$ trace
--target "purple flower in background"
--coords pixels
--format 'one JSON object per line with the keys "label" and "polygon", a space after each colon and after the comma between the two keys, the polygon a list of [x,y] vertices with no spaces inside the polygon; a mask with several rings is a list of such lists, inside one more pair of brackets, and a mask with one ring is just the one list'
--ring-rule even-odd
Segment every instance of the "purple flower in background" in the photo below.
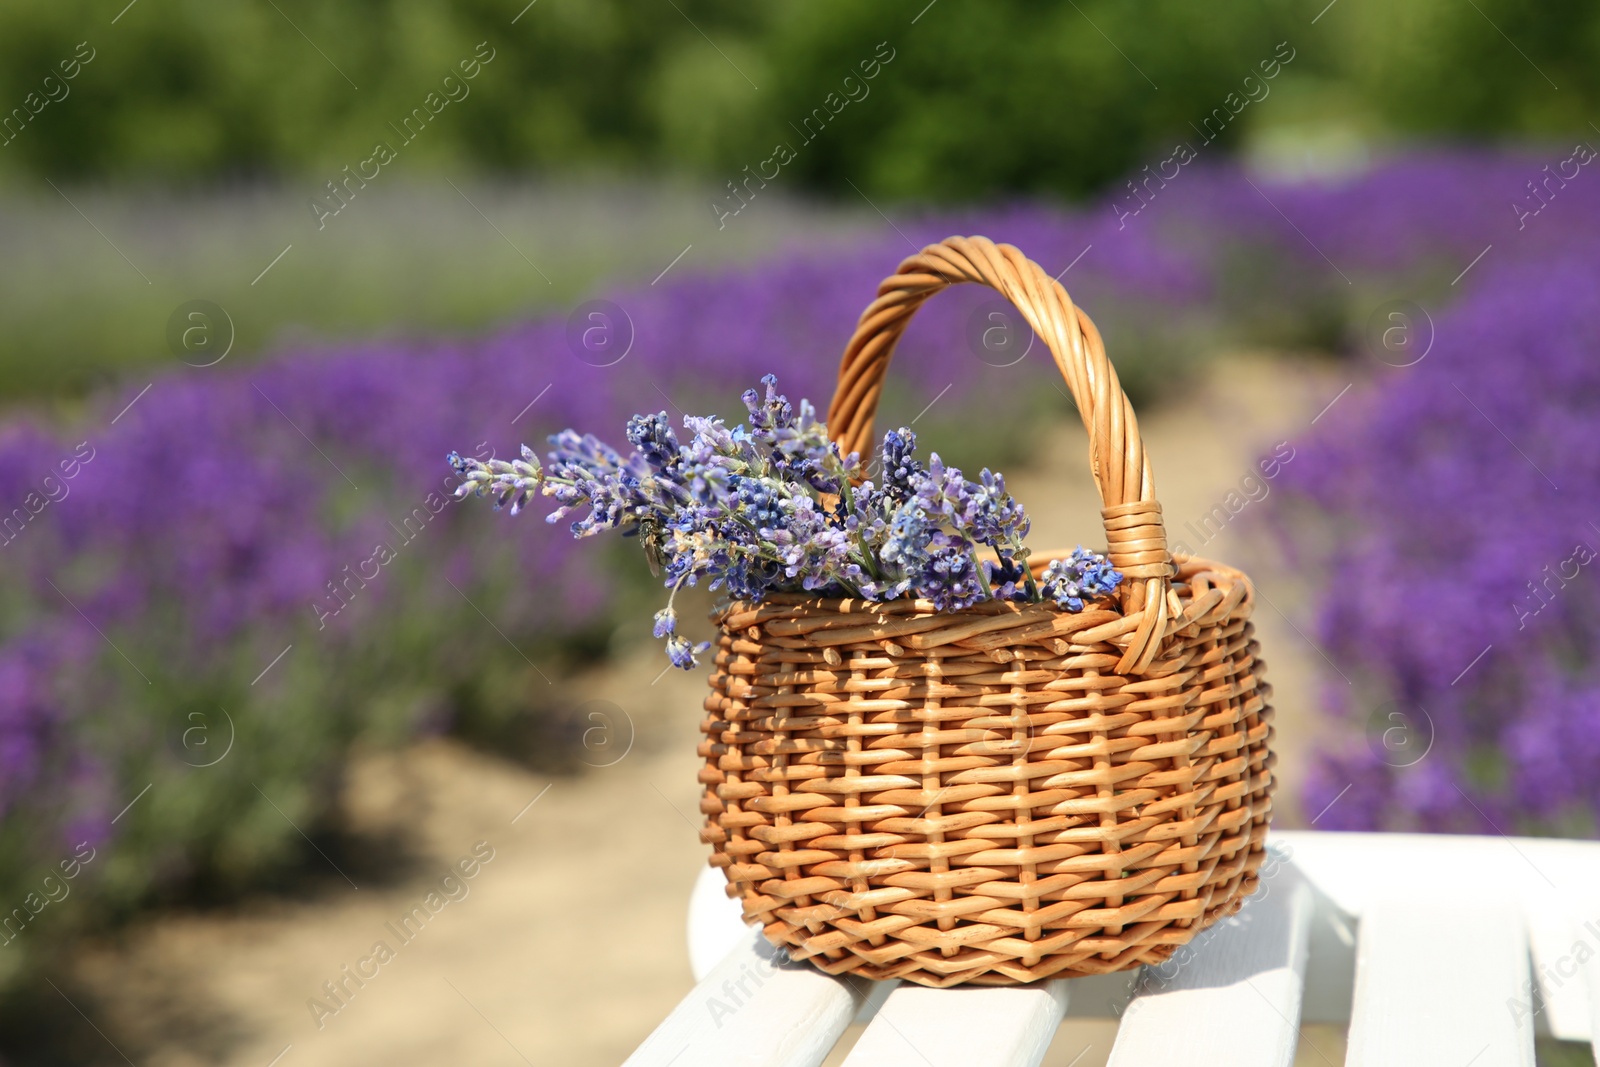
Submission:
{"label": "purple flower in background", "polygon": [[[1600,813],[1600,677],[1593,650],[1600,647],[1600,511],[1600,297],[1600,266],[1587,255],[1545,263],[1484,264],[1470,299],[1436,317],[1437,343],[1427,360],[1382,378],[1352,402],[1340,426],[1319,431],[1284,477],[1294,503],[1283,531],[1321,585],[1320,643],[1356,687],[1331,686],[1329,710],[1348,724],[1345,742],[1324,753],[1306,803],[1315,811],[1353,781],[1363,793],[1362,803],[1334,805],[1324,823],[1338,828],[1592,832]],[[1426,733],[1413,747],[1395,747],[1392,721]]]}
{"label": "purple flower in background", "polygon": [[[492,446],[513,418],[542,435],[569,426],[621,425],[637,408],[640,380],[685,403],[709,397],[708,383],[754,380],[775,363],[812,397],[829,387],[835,352],[884,273],[904,255],[900,234],[884,226],[841,248],[833,241],[792,246],[770,260],[611,293],[652,343],[632,353],[623,373],[573,359],[562,311],[476,337],[303,344],[263,360],[166,375],[94,396],[82,421],[45,429],[11,414],[0,427],[0,539],[12,579],[0,620],[0,878],[20,900],[24,873],[54,863],[63,840],[154,850],[125,868],[157,882],[215,855],[273,858],[292,851],[251,814],[263,802],[249,780],[280,802],[292,793],[314,815],[332,802],[311,783],[329,780],[357,735],[403,738],[452,715],[540,714],[537,694],[508,709],[496,694],[524,691],[529,659],[549,670],[567,641],[606,617],[622,578],[562,529],[534,523],[511,538],[450,496],[462,477],[437,471],[437,457],[455,448],[486,466],[482,495],[519,512],[554,471],[529,454],[496,461]],[[813,412],[768,406],[763,389],[758,420],[768,441],[741,440],[715,417],[671,427],[651,417],[637,427],[635,467],[591,439],[564,440],[556,450],[573,469],[610,472],[561,501],[580,532],[628,524],[682,486],[682,521],[653,539],[682,546],[663,576],[690,581],[716,573],[719,589],[749,598],[785,579],[783,563],[755,552],[755,531],[735,529],[724,506],[740,464],[760,455],[808,480],[808,496],[837,491],[856,464],[822,444]],[[1140,234],[1101,244],[1105,223],[1046,207],[1017,206],[977,217],[932,216],[899,224],[917,242],[964,230],[1016,241],[1056,271],[1096,241],[1076,292],[1101,309],[1134,301],[1194,309],[1207,290],[1201,259]],[[987,367],[968,350],[962,323],[983,294],[967,286],[923,310],[899,348],[919,375],[891,379],[884,409],[918,411],[953,385],[930,419],[953,418],[1017,387],[1043,360],[1004,370]],[[187,774],[176,739],[221,704],[240,722],[271,724],[252,744],[235,746],[223,775]],[[151,780],[170,797],[164,810],[197,813],[180,828],[144,824],[158,808],[144,800],[113,825],[109,820]],[[907,578],[856,572],[848,559],[838,569],[871,597],[906,596]],[[872,518],[844,534],[882,545],[888,519]],[[836,556],[826,529],[805,542],[806,559]],[[42,505],[46,474],[62,480],[71,493]],[[686,474],[680,483],[666,476],[676,441]],[[119,884],[135,898],[150,888],[134,879]],[[775,529],[792,530],[780,495]]]}
{"label": "purple flower in background", "polygon": [[[271,796],[294,791],[312,813],[332,803],[306,783],[329,779],[357,736],[405,737],[444,715],[482,712],[500,692],[526,692],[527,658],[552,664],[573,634],[606,618],[623,578],[559,527],[523,523],[514,538],[449,495],[467,474],[491,500],[518,512],[559,473],[558,511],[581,533],[632,526],[661,556],[664,578],[751,599],[820,567],[869,600],[936,594],[958,604],[986,585],[993,597],[1082,602],[1111,581],[1062,560],[1034,593],[1025,558],[1002,550],[1026,532],[998,477],[930,482],[909,430],[888,433],[869,479],[826,441],[813,412],[764,385],[737,431],[717,417],[637,420],[628,459],[593,438],[559,435],[555,461],[493,458],[508,423],[539,437],[567,426],[622,426],[653,385],[678,402],[720,411],[717,382],[753,381],[775,365],[798,395],[826,396],[839,349],[882,276],[906,253],[901,235],[884,226],[849,243],[796,245],[767,260],[612,293],[645,338],[620,372],[574,360],[559,312],[473,338],[307,345],[255,363],[164,375],[129,409],[144,380],[94,396],[83,419],[47,429],[13,413],[0,426],[0,549],[10,557],[0,631],[0,879],[21,900],[23,873],[54,863],[64,841],[162,850],[124,868],[154,880],[212,855],[283,855],[252,815],[251,774]],[[1406,155],[1336,180],[1279,184],[1232,167],[1196,165],[1123,228],[1105,203],[1082,212],[1026,203],[900,220],[914,244],[972,232],[1015,243],[1053,274],[1072,263],[1071,293],[1099,324],[1124,382],[1164,387],[1206,343],[1234,340],[1261,315],[1361,329],[1375,294],[1436,293],[1434,350],[1411,368],[1377,366],[1315,430],[1284,478],[1290,550],[1318,588],[1318,642],[1357,686],[1336,679],[1321,704],[1336,728],[1302,798],[1324,827],[1593,832],[1600,817],[1600,568],[1577,549],[1600,550],[1600,359],[1599,182],[1573,181],[1531,219],[1506,209],[1549,160],[1479,152]],[[909,418],[948,392],[919,425],[934,443],[951,423],[1038,397],[1069,403],[1041,345],[1016,367],[990,367],[969,348],[967,324],[996,294],[963,284],[918,310],[896,352],[882,410]],[[229,776],[192,774],[175,761],[173,739],[216,705],[268,729],[230,755]],[[1427,755],[1412,766],[1368,739],[1370,718],[1391,703],[1425,709],[1433,724]],[[147,826],[148,798],[114,825],[110,819],[151,780],[194,820],[169,833]],[[669,608],[653,622],[679,661],[699,654]],[[448,477],[436,461],[454,446],[481,464]],[[784,533],[787,556],[762,549],[761,529]],[[642,518],[671,505],[674,522],[646,531]],[[831,512],[819,498],[848,492],[860,500]]]}

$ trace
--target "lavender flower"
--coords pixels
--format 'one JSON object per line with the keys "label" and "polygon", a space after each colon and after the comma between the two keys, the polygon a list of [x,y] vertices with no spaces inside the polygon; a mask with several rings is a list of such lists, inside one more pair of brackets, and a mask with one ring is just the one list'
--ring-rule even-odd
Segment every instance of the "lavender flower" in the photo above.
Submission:
{"label": "lavender flower", "polygon": [[[485,495],[518,511],[535,488],[558,500],[552,519],[588,506],[588,514],[571,524],[576,537],[610,529],[641,536],[652,565],[665,562],[665,583],[674,591],[707,577],[711,588],[753,600],[777,590],[882,600],[911,595],[928,599],[940,610],[957,611],[994,596],[1020,600],[1052,599],[1069,610],[1080,611],[1086,598],[1110,593],[1119,577],[1101,557],[1079,550],[1068,568],[1040,588],[1025,567],[1027,515],[1007,491],[1002,477],[985,469],[974,482],[933,454],[926,467],[914,456],[915,436],[907,429],[891,431],[884,437],[882,486],[864,478],[858,455],[842,455],[808,401],[792,406],[769,374],[762,391],[745,392],[748,420],[731,430],[713,418],[686,417],[689,442],[681,444],[662,413],[632,417],[626,427],[633,452],[625,457],[594,437],[568,430],[552,437],[548,467],[541,468],[525,445],[522,461],[468,460],[452,452],[450,462],[463,479],[456,495]],[[652,625],[676,667],[693,667],[704,648],[679,634],[671,597]],[[993,549],[997,561],[979,564],[978,549]]]}
{"label": "lavender flower", "polygon": [[914,456],[916,436],[908,427],[885,433],[881,451],[882,490],[887,501],[894,507],[902,504],[914,493],[913,482],[923,474],[923,466]]}
{"label": "lavender flower", "polygon": [[710,642],[702,642],[694,645],[682,636],[674,635],[668,639],[666,649],[672,665],[684,669],[691,669],[698,665],[697,656],[709,650]]}
{"label": "lavender flower", "polygon": [[753,389],[744,391],[742,398],[750,413],[748,423],[750,436],[755,440],[771,445],[776,443],[778,431],[791,429],[793,419],[793,410],[787,399],[776,391],[776,375],[769,374],[760,379],[765,388],[765,396]]}
{"label": "lavender flower", "polygon": [[887,534],[882,550],[882,560],[886,566],[901,573],[915,573],[927,564],[929,546],[935,525],[922,508],[908,504],[896,510],[888,525]]}
{"label": "lavender flower", "polygon": [[652,415],[636,415],[629,419],[626,432],[627,439],[634,445],[649,468],[659,476],[667,477],[670,469],[676,466],[679,458],[679,445],[664,412]]}
{"label": "lavender flower", "polygon": [[966,538],[936,529],[930,537],[923,564],[911,580],[911,587],[917,595],[932,601],[940,611],[961,610],[986,598],[972,543]]}
{"label": "lavender flower", "polygon": [[667,638],[675,632],[676,620],[676,613],[670,605],[654,613],[653,636],[658,639]]}
{"label": "lavender flower", "polygon": [[534,452],[525,445],[521,448],[521,458],[510,462],[498,460],[481,461],[462,457],[459,453],[450,452],[446,461],[465,479],[453,494],[459,499],[471,495],[493,498],[496,511],[509,503],[511,515],[519,514],[531,495],[543,481],[543,471]]}
{"label": "lavender flower", "polygon": [[1086,599],[1107,596],[1114,592],[1122,580],[1122,575],[1111,567],[1105,557],[1078,546],[1069,558],[1052,560],[1047,566],[1040,581],[1042,595],[1069,611],[1076,612],[1083,610]]}

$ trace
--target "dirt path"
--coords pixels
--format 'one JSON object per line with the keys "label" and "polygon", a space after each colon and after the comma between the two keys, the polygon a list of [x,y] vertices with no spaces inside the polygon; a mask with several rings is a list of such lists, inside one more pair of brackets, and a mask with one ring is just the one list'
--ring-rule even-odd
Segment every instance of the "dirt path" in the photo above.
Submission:
{"label": "dirt path", "polygon": [[[189,1067],[200,1064],[289,1067],[378,1063],[394,1065],[557,1063],[567,1067],[618,1064],[690,986],[682,917],[690,886],[704,859],[697,840],[696,731],[704,679],[674,671],[658,677],[660,653],[652,647],[598,673],[587,683],[592,697],[613,702],[622,714],[596,724],[595,768],[578,777],[545,778],[444,740],[359,760],[347,802],[355,829],[399,838],[422,862],[401,884],[340,886],[315,900],[253,902],[226,914],[164,915],[119,940],[84,949],[70,966],[94,1021],[143,1067]],[[1248,568],[1272,602],[1291,612],[1301,600],[1230,521],[1203,547],[1187,528],[1225,500],[1277,441],[1293,445],[1342,382],[1266,360],[1230,359],[1180,406],[1154,411],[1143,424],[1172,538],[1205,555]],[[1042,545],[1102,542],[1081,428],[1064,423],[1044,438],[1035,469],[1017,472],[1010,484],[1035,517],[1033,542]],[[1294,804],[1297,774],[1313,741],[1310,712],[1318,654],[1273,607],[1259,612],[1261,638],[1276,693],[1285,823],[1304,823]],[[1064,1032],[1048,1061],[1092,1067],[1109,1051],[1109,1026],[1086,1023]],[[441,885],[446,869],[464,860],[474,874]],[[343,1004],[328,997],[323,983],[344,981]],[[399,922],[419,903],[421,914],[399,936]],[[345,967],[370,975],[358,986]],[[1270,508],[1271,496],[1247,508]]]}

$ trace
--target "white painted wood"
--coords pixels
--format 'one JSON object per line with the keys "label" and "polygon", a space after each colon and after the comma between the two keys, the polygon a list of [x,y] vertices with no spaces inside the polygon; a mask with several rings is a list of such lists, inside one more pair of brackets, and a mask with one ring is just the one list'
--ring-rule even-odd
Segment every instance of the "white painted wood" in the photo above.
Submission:
{"label": "white painted wood", "polygon": [[1474,1067],[1534,1067],[1534,1031],[1531,1017],[1520,1017],[1512,1007],[1523,994],[1528,974],[1528,944],[1519,907],[1514,900],[1475,893],[1469,897],[1445,888],[1441,886],[1431,893],[1408,892],[1403,895],[1373,897],[1363,912],[1358,940],[1356,984],[1346,1063],[1351,1067],[1414,1067],[1418,1064],[1470,1064]]}
{"label": "white painted wood", "polygon": [[869,1024],[887,1000],[903,983],[896,980],[867,982],[868,990],[866,998],[853,1022],[859,1024]]}
{"label": "white painted wood", "polygon": [[1052,981],[1028,988],[961,988],[939,990],[903,983],[890,994],[845,1061],[844,1067],[1035,1067],[1043,1057],[1058,1028],[1067,1003],[1067,981]]}
{"label": "white painted wood", "polygon": [[[1384,1015],[1383,1005],[1403,1003],[1386,993],[1374,998],[1375,979],[1384,977],[1408,996],[1431,987],[1440,997],[1466,998],[1486,1027],[1509,1027],[1516,1039],[1470,1050],[1483,1055],[1472,1066],[1531,1063],[1523,1043],[1531,1025],[1566,1040],[1590,1040],[1600,1019],[1600,842],[1521,838],[1273,831],[1273,851],[1292,861],[1267,878],[1268,897],[1248,904],[1241,915],[1251,915],[1276,896],[1280,905],[1303,890],[1285,891],[1284,871],[1296,869],[1309,884],[1308,961],[1300,1004],[1304,1021],[1339,1023],[1352,1018],[1358,940],[1363,952],[1362,1055],[1387,1055],[1381,1041],[1365,1039],[1387,1024],[1405,1032],[1404,1011]],[[967,994],[1037,994],[1039,990],[930,990],[859,981],[848,985],[802,967],[804,993],[797,998],[769,995],[770,980],[757,990],[751,975],[770,950],[740,921],[738,904],[721,893],[721,873],[707,869],[696,884],[689,915],[690,956],[697,977],[715,978],[692,993],[628,1063],[632,1064],[819,1063],[851,1012],[868,1019],[879,1003],[892,1006],[884,1024],[868,1030],[850,1064],[888,1062],[890,1039],[896,1025],[929,1056],[908,1062],[941,1064],[945,1040],[917,1037],[962,1014]],[[1129,1004],[1129,974],[1066,982],[1068,1015],[1089,1018],[1127,1013],[1113,1065],[1148,1062],[1129,1058],[1160,1011],[1160,995],[1177,993],[1214,951],[1227,958],[1239,954],[1240,922],[1219,930],[1217,951],[1201,946],[1172,982],[1158,990],[1142,977],[1141,995]],[[1418,903],[1420,923],[1434,922],[1426,950],[1385,946],[1396,930],[1391,908],[1409,899]],[[1032,1035],[1039,1019],[1059,1013],[1052,991],[1044,1002],[995,998],[1011,1029]],[[754,998],[729,1016],[712,1005],[717,987],[742,976]],[[1166,1063],[1208,1065],[1191,1024],[1171,1026],[1184,1039]],[[1216,981],[1176,999],[1182,1015],[1207,998],[1225,998],[1231,986]],[[1477,918],[1437,922],[1440,894],[1453,893]],[[1242,1003],[1210,1014],[1226,1019],[1230,1035],[1257,1028]],[[1513,943],[1519,935],[1531,951],[1539,998],[1532,997]],[[1521,926],[1490,923],[1484,945],[1483,913],[1499,901],[1501,917],[1521,915]],[[814,1032],[803,1049],[774,1045],[773,1036],[798,1030]],[[1445,1063],[1436,1040],[1413,1063]],[[1437,1022],[1414,1020],[1410,1034],[1437,1034]],[[747,1026],[762,1039],[729,1041],[734,1026]],[[1287,1003],[1284,967],[1278,967],[1274,996]],[[1263,998],[1241,985],[1260,1013],[1267,1011]],[[1397,933],[1416,941],[1416,927],[1407,920]],[[1280,1034],[1285,1023],[1266,1018],[1267,1030]],[[738,1059],[736,1054],[764,1052],[775,1058]],[[969,1057],[962,1062],[1033,1062]],[[1219,1063],[1248,1063],[1233,1052]],[[1445,971],[1456,985],[1430,978]],[[1504,995],[1491,1004],[1486,988]],[[1463,1017],[1459,1004],[1445,1018]],[[1407,1062],[1399,1057],[1364,1062]]]}
{"label": "white painted wood", "polygon": [[818,1067],[856,1013],[867,990],[829,976],[804,963],[776,963],[773,950],[756,930],[750,928],[732,951],[689,993],[624,1064],[631,1067]]}
{"label": "white painted wood", "polygon": [[1343,911],[1314,885],[1311,889],[1314,901],[1305,985],[1302,1000],[1301,1023],[1346,1024],[1350,1018],[1354,985],[1357,918]]}
{"label": "white painted wood", "polygon": [[1137,969],[1115,973],[1074,979],[1070,982],[1066,1018],[1120,1018],[1132,996],[1134,986],[1140,973]]}
{"label": "white painted wood", "polygon": [[1284,863],[1262,881],[1263,888],[1235,916],[1208,929],[1163,965],[1142,969],[1113,1047],[1108,1067],[1285,1067],[1294,1061],[1313,907],[1311,891],[1292,864]]}
{"label": "white painted wood", "polygon": [[[1591,1033],[1596,1035],[1600,1034],[1600,950],[1586,956],[1581,966],[1582,971],[1581,975],[1587,996]],[[1600,1067],[1600,1036],[1591,1038],[1591,1047],[1598,1067]]]}
{"label": "white painted wood", "polygon": [[1533,968],[1532,980],[1539,986],[1537,998],[1530,989],[1526,999],[1535,1000],[1538,1011],[1535,1020],[1538,1032],[1576,1041],[1586,1040],[1597,1033],[1582,970],[1590,957],[1600,955],[1600,881],[1600,869],[1590,874],[1588,885],[1580,892],[1573,892],[1570,886],[1556,888],[1540,883],[1520,902],[1531,948]]}
{"label": "white painted wood", "polygon": [[[724,893],[725,878],[719,870],[707,866],[701,870],[691,894],[687,922],[687,935],[692,973],[697,981],[701,980],[734,948],[741,943],[751,928],[744,923],[739,903]],[[854,1022],[861,1023],[869,1022],[899,982],[866,982],[868,991]]]}
{"label": "white painted wood", "polygon": [[1288,851],[1316,889],[1318,900],[1305,1014],[1307,1021],[1343,1021],[1339,990],[1343,977],[1330,972],[1347,964],[1332,933],[1324,936],[1324,924],[1361,915],[1378,893],[1435,895],[1442,889],[1458,885],[1484,898],[1512,898],[1524,917],[1543,1009],[1535,1019],[1539,1029],[1564,1040],[1587,1041],[1594,1032],[1585,984],[1571,976],[1579,957],[1600,953],[1600,843],[1589,841],[1453,835],[1337,833],[1275,830],[1270,837],[1275,847]]}
{"label": "white painted wood", "polygon": [[721,870],[707,866],[701,869],[690,897],[686,929],[692,973],[697,981],[703,979],[744,937],[749,928],[744,924],[740,904],[725,894],[726,879]]}

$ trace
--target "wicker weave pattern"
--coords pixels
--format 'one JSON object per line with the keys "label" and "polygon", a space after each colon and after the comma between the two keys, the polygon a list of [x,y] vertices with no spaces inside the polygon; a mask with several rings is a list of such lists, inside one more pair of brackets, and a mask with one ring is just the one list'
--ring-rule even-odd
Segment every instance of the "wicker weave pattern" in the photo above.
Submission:
{"label": "wicker weave pattern", "polygon": [[1112,971],[1162,960],[1254,891],[1272,808],[1271,712],[1249,620],[1254,591],[1242,573],[1216,563],[1170,557],[1138,428],[1092,324],[1042,270],[1013,249],[978,238],[952,238],[908,260],[883,286],[846,351],[829,425],[846,449],[865,449],[888,357],[910,314],[929,294],[957,281],[983,281],[1012,297],[1055,354],[1087,424],[1113,562],[1127,577],[1119,603],[1069,614],[1052,605],[986,602],[966,611],[940,613],[927,601],[866,602],[785,595],[719,608],[719,643],[701,746],[705,839],[750,920],[771,940],[826,971],[934,985],[1007,984]]}

